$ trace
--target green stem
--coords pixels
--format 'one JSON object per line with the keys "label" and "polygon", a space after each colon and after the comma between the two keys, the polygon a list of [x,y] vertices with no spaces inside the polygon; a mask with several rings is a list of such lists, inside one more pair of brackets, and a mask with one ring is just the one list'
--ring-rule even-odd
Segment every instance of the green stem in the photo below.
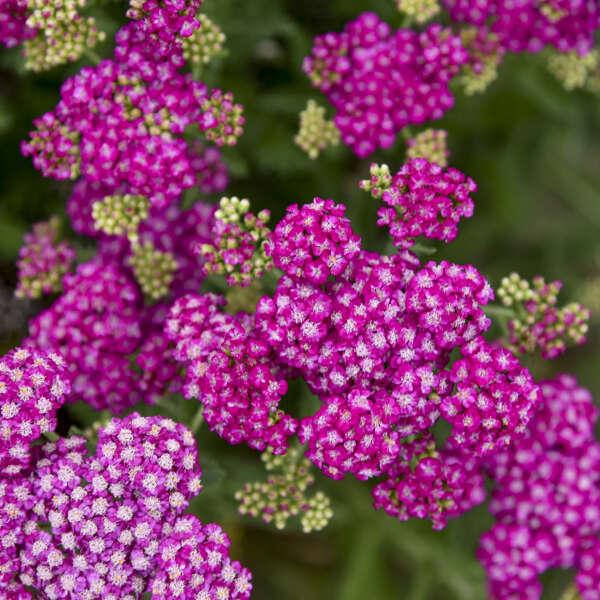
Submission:
{"label": "green stem", "polygon": [[400,25],[400,28],[403,29],[410,28],[413,23],[413,18],[409,15],[405,15]]}
{"label": "green stem", "polygon": [[43,435],[47,440],[51,442],[55,442],[59,440],[60,436],[55,432],[53,431],[49,431],[51,432],[45,432]]}
{"label": "green stem", "polygon": [[98,65],[101,61],[103,59],[90,48],[86,48],[83,52],[83,54],[87,57],[96,65]]}
{"label": "green stem", "polygon": [[202,67],[203,67],[202,63],[198,62],[193,64],[191,72],[192,72],[192,76],[195,81],[199,80],[202,73]]}
{"label": "green stem", "polygon": [[196,434],[202,425],[204,421],[203,414],[203,407],[201,404],[200,407],[197,412],[193,420],[190,428],[193,434]]}
{"label": "green stem", "polygon": [[510,319],[516,317],[515,312],[512,308],[503,306],[494,305],[484,306],[484,311],[488,316],[493,317],[499,318]]}

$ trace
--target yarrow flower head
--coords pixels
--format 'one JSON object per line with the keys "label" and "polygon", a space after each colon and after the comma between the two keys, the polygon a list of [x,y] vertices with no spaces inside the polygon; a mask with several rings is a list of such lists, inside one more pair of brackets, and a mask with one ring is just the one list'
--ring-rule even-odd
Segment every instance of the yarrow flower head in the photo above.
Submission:
{"label": "yarrow flower head", "polygon": [[36,31],[27,26],[27,21],[29,14],[29,10],[28,0],[4,0],[0,7],[0,43],[9,48],[16,46],[24,40],[34,36]]}
{"label": "yarrow flower head", "polygon": [[217,524],[203,525],[194,515],[182,516],[190,499],[201,491],[195,439],[189,429],[161,417],[143,417],[134,413],[122,420],[114,419],[99,429],[96,455],[87,456],[84,438],[63,439],[40,446],[30,473],[15,485],[0,480],[0,496],[11,510],[0,512],[0,578],[5,588],[16,594],[26,586],[48,600],[64,595],[99,597],[115,600],[135,597],[150,589],[157,598],[226,598],[246,600],[251,590],[250,573],[228,557],[229,540]]}
{"label": "yarrow flower head", "polygon": [[478,556],[488,574],[490,593],[500,600],[521,596],[537,600],[543,591],[538,576],[550,568],[575,568],[580,570],[576,578],[577,585],[584,599],[597,597],[597,587],[593,587],[599,576],[599,566],[596,560],[600,510],[600,445],[594,439],[594,427],[598,417],[598,410],[593,404],[590,393],[578,385],[574,377],[562,374],[555,379],[541,382],[542,397],[535,414],[521,440],[490,459],[487,468],[496,485],[489,509],[499,522],[482,537]]}
{"label": "yarrow flower head", "polygon": [[20,298],[38,298],[42,295],[60,291],[62,278],[70,269],[75,257],[75,252],[66,241],[60,241],[59,236],[60,223],[58,217],[52,217],[49,221],[39,222],[33,225],[33,230],[24,236],[24,244],[19,252],[19,259],[17,263],[18,273],[18,283],[15,295]]}
{"label": "yarrow flower head", "polygon": [[548,44],[563,52],[574,50],[583,55],[590,50],[594,42],[594,34],[600,25],[600,8],[597,2],[577,0],[524,0],[517,2],[510,0],[483,0],[476,2],[469,0],[442,0],[453,20],[480,26],[491,20],[491,31],[497,35],[504,49],[515,52],[538,52]]}
{"label": "yarrow flower head", "polygon": [[63,279],[64,292],[49,308],[38,315],[29,323],[29,336],[24,343],[33,349],[56,352],[63,356],[73,377],[73,391],[76,399],[82,399],[98,410],[106,408],[119,412],[141,400],[135,375],[128,357],[138,346],[142,337],[140,312],[141,298],[137,286],[131,277],[113,265],[107,265],[94,261],[79,265],[75,273],[66,275]]}
{"label": "yarrow flower head", "polygon": [[303,68],[315,86],[325,93],[336,110],[334,121],[341,133],[342,141],[361,157],[369,156],[377,147],[388,148],[393,144],[396,134],[405,126],[440,118],[455,102],[447,84],[469,58],[459,38],[439,25],[432,25],[420,34],[404,28],[394,32],[372,12],[361,14],[354,22],[348,23],[342,33],[329,33],[315,38],[311,56],[305,59]]}
{"label": "yarrow flower head", "polygon": [[471,453],[478,457],[484,457],[508,446],[524,433],[536,407],[539,391],[531,375],[507,349],[490,347],[483,339],[479,337],[460,348],[464,358],[457,360],[451,367],[450,378],[456,385],[455,393],[443,399],[440,405],[440,410],[445,419],[454,426],[447,443],[462,452]]}
{"label": "yarrow flower head", "polygon": [[494,298],[494,292],[483,276],[472,266],[462,266],[444,261],[437,263],[430,261],[411,278],[406,294],[405,307],[416,315],[421,328],[431,333],[437,346],[448,349],[465,344],[488,329],[491,323],[490,319],[486,317],[482,307]]}
{"label": "yarrow flower head", "polygon": [[426,129],[413,138],[407,140],[407,155],[410,159],[417,158],[423,158],[442,167],[447,167],[450,153],[447,148],[447,130]]}
{"label": "yarrow flower head", "polygon": [[312,203],[304,206],[292,205],[288,207],[286,216],[279,222],[270,238],[265,244],[265,252],[273,261],[275,265],[291,277],[306,280],[315,284],[323,284],[329,276],[341,274],[360,251],[360,238],[353,233],[348,219],[344,216],[345,206],[335,204],[333,200],[316,198]]}
{"label": "yarrow flower head", "polygon": [[513,309],[516,315],[508,321],[509,337],[509,348],[515,352],[523,353],[532,352],[539,348],[544,358],[554,358],[563,353],[569,344],[581,344],[585,342],[590,311],[579,303],[570,303],[560,308],[556,306],[558,293],[563,285],[559,280],[547,284],[541,276],[536,276],[533,280],[533,288],[516,273],[503,279],[497,293],[504,305]]}
{"label": "yarrow flower head", "polygon": [[396,461],[390,469],[387,478],[373,488],[374,508],[380,509],[404,522],[410,518],[430,518],[434,529],[442,529],[446,526],[448,518],[457,517],[479,504],[485,499],[484,479],[476,459],[448,451],[437,451],[432,435],[422,434],[401,444],[401,460]]}
{"label": "yarrow flower head", "polygon": [[222,313],[217,309],[225,303],[222,297],[207,294],[200,296],[190,294],[180,298],[172,305],[165,327],[165,333],[176,345],[174,356],[186,366],[186,382],[183,388],[184,396],[198,399],[204,406],[204,418],[211,429],[232,444],[247,443],[250,447],[263,451],[270,445],[277,454],[283,454],[288,446],[288,438],[296,432],[297,420],[277,409],[280,401],[287,390],[287,383],[269,347],[260,337],[255,329],[252,316],[244,312],[233,315]]}
{"label": "yarrow flower head", "polygon": [[303,532],[317,531],[324,528],[333,514],[328,497],[320,491],[310,496],[305,491],[314,483],[309,460],[302,457],[302,450],[300,446],[295,446],[288,449],[285,455],[275,455],[268,449],[261,456],[267,470],[273,474],[264,482],[247,483],[241,490],[236,492],[235,497],[240,503],[238,510],[239,514],[260,517],[266,523],[273,522],[277,529],[284,529],[290,516],[299,516]]}
{"label": "yarrow flower head", "polygon": [[220,207],[215,213],[215,221],[212,231],[213,243],[196,244],[194,252],[205,259],[204,269],[207,274],[213,273],[225,275],[228,285],[246,287],[265,272],[273,268],[273,263],[265,254],[264,243],[271,233],[267,226],[271,211],[263,210],[256,215],[249,212],[250,204],[248,200],[235,197],[228,198],[224,197],[220,202]]}
{"label": "yarrow flower head", "polygon": [[328,147],[339,145],[340,137],[340,133],[333,121],[325,119],[325,108],[319,105],[312,99],[308,101],[307,107],[300,114],[300,124],[298,133],[293,140],[311,159],[316,159],[322,151]]}
{"label": "yarrow flower head", "polygon": [[3,477],[16,475],[29,465],[31,452],[30,444],[38,439],[42,434],[54,431],[56,424],[56,412],[69,396],[71,389],[71,377],[68,372],[66,363],[62,357],[55,353],[38,352],[25,348],[17,348],[0,359],[0,483]]}
{"label": "yarrow flower head", "polygon": [[385,205],[378,210],[378,226],[387,225],[395,245],[401,249],[408,249],[414,245],[416,237],[422,235],[428,238],[451,242],[458,233],[458,223],[462,217],[472,217],[474,205],[471,194],[477,191],[477,184],[470,178],[454,168],[445,169],[422,158],[415,158],[408,161],[393,178],[391,186],[383,192],[381,197]]}
{"label": "yarrow flower head", "polygon": [[[117,34],[114,60],[105,60],[95,67],[86,67],[77,75],[66,80],[61,89],[61,100],[53,112],[48,113],[34,123],[38,130],[31,132],[31,140],[22,144],[22,152],[33,157],[34,165],[46,176],[61,179],[74,178],[81,174],[88,183],[102,182],[108,189],[106,195],[121,195],[125,193],[147,196],[152,206],[163,208],[179,200],[183,190],[195,186],[199,175],[192,165],[195,153],[181,136],[187,126],[196,124],[207,138],[219,145],[233,145],[242,132],[243,118],[241,105],[233,103],[233,95],[216,90],[209,91],[205,85],[177,71],[185,64],[179,46],[173,46],[164,60],[157,63],[151,44],[147,44],[142,20],[123,27]],[[154,25],[169,38],[160,17]]]}

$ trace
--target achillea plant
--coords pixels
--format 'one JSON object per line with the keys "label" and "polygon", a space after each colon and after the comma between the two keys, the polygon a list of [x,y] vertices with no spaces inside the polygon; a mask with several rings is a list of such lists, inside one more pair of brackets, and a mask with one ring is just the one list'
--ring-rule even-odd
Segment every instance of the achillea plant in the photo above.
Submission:
{"label": "achillea plant", "polygon": [[[589,311],[577,303],[557,306],[560,283],[534,278],[532,286],[514,273],[493,290],[480,266],[419,258],[456,239],[462,219],[473,217],[478,184],[461,170],[448,166],[447,131],[426,128],[416,135],[406,128],[442,118],[462,97],[488,88],[506,52],[534,52],[553,46],[552,68],[570,88],[591,85],[597,69],[593,41],[600,22],[600,7],[590,0],[442,1],[454,24],[419,26],[438,14],[438,2],[397,2],[408,18],[399,30],[366,11],[336,33],[319,34],[300,68],[333,106],[333,121],[325,120],[326,108],[309,99],[294,141],[313,158],[340,139],[359,159],[393,146],[399,136],[407,143],[406,160],[395,173],[385,164],[372,163],[360,207],[317,196],[278,206],[280,219],[269,229],[270,209],[251,211],[249,200],[229,194],[216,207],[208,195],[223,191],[235,176],[259,198],[264,182],[249,182],[263,147],[253,147],[253,161],[233,151],[246,121],[233,95],[199,81],[202,66],[221,53],[224,34],[201,10],[201,0],[131,0],[110,58],[93,58],[63,82],[55,109],[39,117],[21,149],[45,178],[74,181],[66,204],[80,261],[71,273],[76,251],[58,238],[58,220],[35,225],[19,255],[19,298],[57,293],[30,322],[22,346],[0,359],[0,597],[9,599],[133,600],[146,595],[159,600],[247,600],[252,589],[250,571],[229,557],[229,539],[218,524],[203,524],[192,501],[202,488],[199,461],[227,442],[234,458],[260,452],[268,474],[265,481],[233,481],[231,463],[208,455],[205,461],[227,480],[213,505],[225,514],[237,486],[238,512],[284,529],[297,516],[304,533],[324,529],[345,495],[322,491],[352,477],[372,494],[373,506],[399,521],[426,518],[437,531],[487,499],[486,476],[493,485],[489,510],[498,522],[482,536],[478,556],[488,574],[490,594],[497,600],[539,599],[539,574],[556,567],[576,569],[575,585],[584,600],[598,599],[600,542],[600,447],[592,435],[598,415],[590,394],[566,373],[538,383],[538,366],[521,355],[539,349],[544,360],[585,341]],[[30,66],[37,70],[77,58],[103,36],[77,12],[85,1],[38,3],[7,0],[0,9],[0,41],[9,48],[24,42]],[[267,102],[290,116],[289,96],[268,95]],[[278,47],[275,39],[257,44],[257,64]],[[221,76],[217,60],[204,71],[211,84]],[[210,431],[220,438],[199,447],[196,442]],[[380,228],[375,243],[362,232]],[[364,164],[356,160],[351,185]]]}

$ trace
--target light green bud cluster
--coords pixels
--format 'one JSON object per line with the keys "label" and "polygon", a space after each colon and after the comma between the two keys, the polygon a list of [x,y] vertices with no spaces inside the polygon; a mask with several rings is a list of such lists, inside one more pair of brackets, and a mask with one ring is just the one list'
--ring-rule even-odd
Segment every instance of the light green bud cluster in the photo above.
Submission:
{"label": "light green bud cluster", "polygon": [[140,223],[148,217],[149,207],[149,202],[146,196],[127,194],[123,196],[106,196],[103,200],[92,203],[92,215],[96,229],[110,235],[127,235],[128,239],[133,243],[138,240],[138,228]]}
{"label": "light green bud cluster", "polygon": [[200,13],[196,18],[200,25],[191,36],[182,38],[183,54],[185,59],[195,65],[197,64],[201,65],[209,63],[213,57],[222,54],[223,47],[226,37],[218,25],[217,25],[204,14]]}
{"label": "light green bud cluster", "polygon": [[582,56],[575,51],[571,51],[567,53],[556,52],[551,55],[548,60],[548,69],[563,85],[568,90],[587,87],[591,91],[597,92],[600,81],[600,52],[593,50]]}
{"label": "light green bud cluster", "polygon": [[368,192],[376,199],[380,199],[384,191],[390,188],[392,183],[393,178],[390,172],[389,167],[385,164],[379,165],[373,162],[370,166],[370,179],[360,181],[359,185],[361,189]]}
{"label": "light green bud cluster", "polygon": [[262,518],[265,523],[273,523],[277,529],[284,529],[290,516],[300,516],[301,529],[306,533],[323,529],[327,524],[333,515],[329,498],[320,491],[309,497],[305,493],[308,487],[314,483],[314,479],[310,472],[311,464],[303,455],[302,447],[298,446],[288,449],[285,455],[274,455],[271,448],[264,452],[261,456],[267,470],[274,473],[264,482],[248,483],[234,495],[239,504],[239,514]]}
{"label": "light green bud cluster", "polygon": [[442,167],[446,167],[448,164],[449,152],[447,148],[447,131],[443,130],[426,129],[407,142],[407,154],[408,158],[425,158],[430,162],[435,163]]}
{"label": "light green bud cluster", "polygon": [[399,11],[405,14],[419,24],[424,23],[440,12],[441,8],[438,0],[397,0],[397,6]]}
{"label": "light green bud cluster", "polygon": [[294,138],[295,143],[312,159],[316,159],[321,151],[328,147],[339,145],[340,139],[340,132],[333,121],[325,119],[325,108],[319,105],[312,99],[308,101],[307,107],[300,114],[300,125],[298,134]]}
{"label": "light green bud cluster", "polygon": [[540,275],[532,279],[533,286],[516,273],[512,273],[510,276],[503,278],[497,293],[502,303],[514,311],[514,317],[508,321],[509,337],[508,349],[516,353],[534,352],[536,348],[541,348],[543,358],[552,358],[563,352],[568,345],[583,343],[588,330],[589,310],[579,303],[574,302],[557,308],[557,296],[563,284],[559,281],[547,283]]}
{"label": "light green bud cluster", "polygon": [[26,61],[25,65],[27,69],[37,72],[50,69],[60,64],[77,60],[85,50],[94,46],[105,39],[105,33],[97,29],[94,17],[82,17],[77,10],[86,6],[85,0],[29,0],[28,7],[31,12],[26,24],[37,31],[37,35],[30,39],[26,40],[24,45]]}
{"label": "light green bud cluster", "polygon": [[132,254],[129,260],[133,270],[134,275],[144,294],[154,301],[166,296],[169,292],[169,287],[173,279],[174,273],[177,267],[176,261],[172,253],[157,250],[149,240],[142,244],[138,243],[132,244]]}
{"label": "light green bud cluster", "polygon": [[226,276],[228,285],[247,287],[257,278],[273,268],[273,260],[265,255],[264,243],[272,231],[266,226],[270,218],[270,211],[264,209],[255,215],[249,211],[250,205],[248,199],[240,199],[236,197],[223,197],[220,202],[220,207],[215,213],[216,220],[213,230],[215,244],[204,244],[199,248],[206,261],[204,268],[207,274],[213,273]]}
{"label": "light green bud cluster", "polygon": [[[478,93],[482,93],[498,78],[498,67],[502,59],[502,54],[497,50],[486,53],[479,51],[474,43],[480,33],[476,27],[468,27],[461,30],[460,34],[463,44],[468,51],[471,57],[471,61],[463,66],[458,81],[462,85],[466,95],[473,95]],[[496,35],[490,32],[489,37],[496,42]]]}

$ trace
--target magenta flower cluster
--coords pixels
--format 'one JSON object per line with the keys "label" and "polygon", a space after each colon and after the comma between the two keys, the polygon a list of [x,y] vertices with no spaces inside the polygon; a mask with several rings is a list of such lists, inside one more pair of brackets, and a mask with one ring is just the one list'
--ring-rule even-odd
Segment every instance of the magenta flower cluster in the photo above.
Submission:
{"label": "magenta flower cluster", "polygon": [[35,31],[25,24],[29,16],[28,4],[28,0],[4,0],[0,6],[0,43],[9,48],[16,46],[22,41],[35,35]]}
{"label": "magenta flower cluster", "polygon": [[35,352],[25,348],[17,348],[0,359],[0,478],[15,475],[28,467],[31,457],[30,444],[41,437],[45,433],[54,431],[56,424],[56,412],[68,397],[71,392],[71,379],[65,362],[62,357],[55,353]]}
{"label": "magenta flower cluster", "polygon": [[193,186],[206,169],[206,165],[196,159],[197,152],[181,137],[186,127],[195,124],[217,145],[233,144],[242,132],[243,119],[240,106],[235,104],[230,93],[224,94],[219,90],[209,91],[205,85],[178,71],[184,63],[180,44],[171,44],[167,53],[158,63],[146,36],[147,18],[123,27],[116,35],[115,60],[104,60],[96,67],[86,67],[77,75],[66,80],[61,89],[61,100],[54,111],[47,113],[35,121],[37,129],[32,132],[30,141],[22,145],[23,154],[32,156],[35,167],[41,170],[44,176],[58,179],[75,178],[80,174],[89,183],[102,182],[112,193],[124,186],[127,193],[146,195],[154,206],[164,207],[178,200],[184,190]]}
{"label": "magenta flower cluster", "polygon": [[499,600],[521,598],[537,600],[541,594],[540,574],[551,568],[581,568],[576,580],[583,600],[598,599],[597,583],[600,578],[600,563],[597,559],[600,527],[600,444],[594,440],[594,429],[599,414],[588,391],[580,387],[573,376],[561,375],[554,379],[540,383],[542,399],[522,438],[490,459],[487,468],[496,485],[489,509],[499,522],[481,538],[479,557],[488,574],[491,595]]}
{"label": "magenta flower cluster", "polygon": [[393,144],[396,134],[405,126],[440,118],[455,102],[448,84],[469,58],[459,38],[439,25],[432,25],[420,34],[405,28],[392,32],[389,26],[373,13],[366,12],[348,24],[342,33],[328,33],[315,38],[311,55],[306,58],[303,67],[315,87],[324,92],[336,110],[334,121],[341,133],[342,139],[360,158],[369,155],[378,147],[387,148]]}
{"label": "magenta flower cluster", "polygon": [[[271,236],[267,251],[284,273],[273,297],[265,296],[259,301],[254,319],[257,335],[272,350],[272,360],[298,372],[323,404],[315,414],[302,420],[298,431],[301,442],[307,444],[307,456],[327,475],[338,480],[349,472],[361,479],[387,474],[387,479],[375,490],[375,505],[402,519],[417,516],[432,518],[435,527],[444,527],[446,518],[457,515],[484,498],[480,462],[522,434],[536,403],[537,387],[528,373],[507,349],[490,347],[480,336],[491,324],[481,308],[494,296],[490,286],[474,267],[432,262],[421,268],[418,260],[406,250],[392,257],[365,252],[344,215],[344,207],[319,199],[301,208],[292,205]],[[454,427],[445,449],[432,448],[428,456],[418,449],[430,443],[429,430],[443,415]],[[193,341],[186,341],[184,329],[179,326],[179,343],[189,353],[194,351]],[[450,353],[459,347],[464,357],[448,370]],[[440,485],[437,475],[423,480],[430,468],[440,470],[448,484]],[[197,317],[205,338],[209,339],[203,319]],[[405,490],[401,498],[397,492],[400,486]]]}
{"label": "magenta flower cluster", "polygon": [[497,35],[501,43],[507,50],[515,52],[537,52],[550,44],[563,53],[573,49],[580,54],[585,54],[593,47],[595,31],[600,27],[600,8],[596,0],[442,0],[454,21],[479,25],[490,23],[491,31]]}
{"label": "magenta flower cluster", "polygon": [[297,430],[297,420],[278,410],[278,404],[287,390],[287,383],[270,349],[257,333],[254,326],[254,316],[247,313],[225,314],[218,309],[224,304],[224,298],[212,294],[189,295],[180,298],[172,305],[165,327],[166,334],[176,345],[174,358],[187,366],[187,372],[183,392],[186,397],[200,399],[204,407],[203,415],[209,427],[233,445],[243,442],[260,451],[270,446],[277,454],[284,453],[288,446],[288,438]]}
{"label": "magenta flower cluster", "polygon": [[251,592],[250,572],[228,557],[229,540],[217,524],[204,525],[194,516],[182,514],[190,501],[201,489],[195,439],[188,429],[162,417],[143,417],[134,413],[122,420],[114,419],[99,431],[96,454],[88,457],[84,438],[64,438],[35,448],[35,460],[28,472],[13,478],[0,479],[0,541],[0,580],[5,598],[31,599],[27,588],[36,590],[40,598],[48,600],[59,598],[102,598],[106,600],[132,600],[147,592],[154,598],[206,599],[224,597],[233,600],[246,600]]}
{"label": "magenta flower cluster", "polygon": [[445,169],[423,158],[415,158],[408,161],[393,178],[391,186],[383,192],[382,197],[384,204],[378,211],[378,225],[389,227],[390,233],[395,245],[401,249],[409,249],[414,243],[414,238],[421,236],[451,242],[458,235],[458,224],[461,218],[472,217],[474,205],[471,194],[477,192],[477,186],[473,180],[456,169],[451,168]]}
{"label": "magenta flower cluster", "polygon": [[75,273],[64,277],[64,293],[47,309],[34,318],[29,324],[29,336],[23,344],[44,351],[54,351],[63,356],[73,377],[73,392],[77,399],[82,399],[98,410],[108,408],[116,412],[120,412],[142,399],[137,384],[137,377],[130,363],[129,356],[137,347],[142,339],[141,320],[141,296],[137,286],[130,276],[111,265],[104,265],[96,261],[81,264]]}

